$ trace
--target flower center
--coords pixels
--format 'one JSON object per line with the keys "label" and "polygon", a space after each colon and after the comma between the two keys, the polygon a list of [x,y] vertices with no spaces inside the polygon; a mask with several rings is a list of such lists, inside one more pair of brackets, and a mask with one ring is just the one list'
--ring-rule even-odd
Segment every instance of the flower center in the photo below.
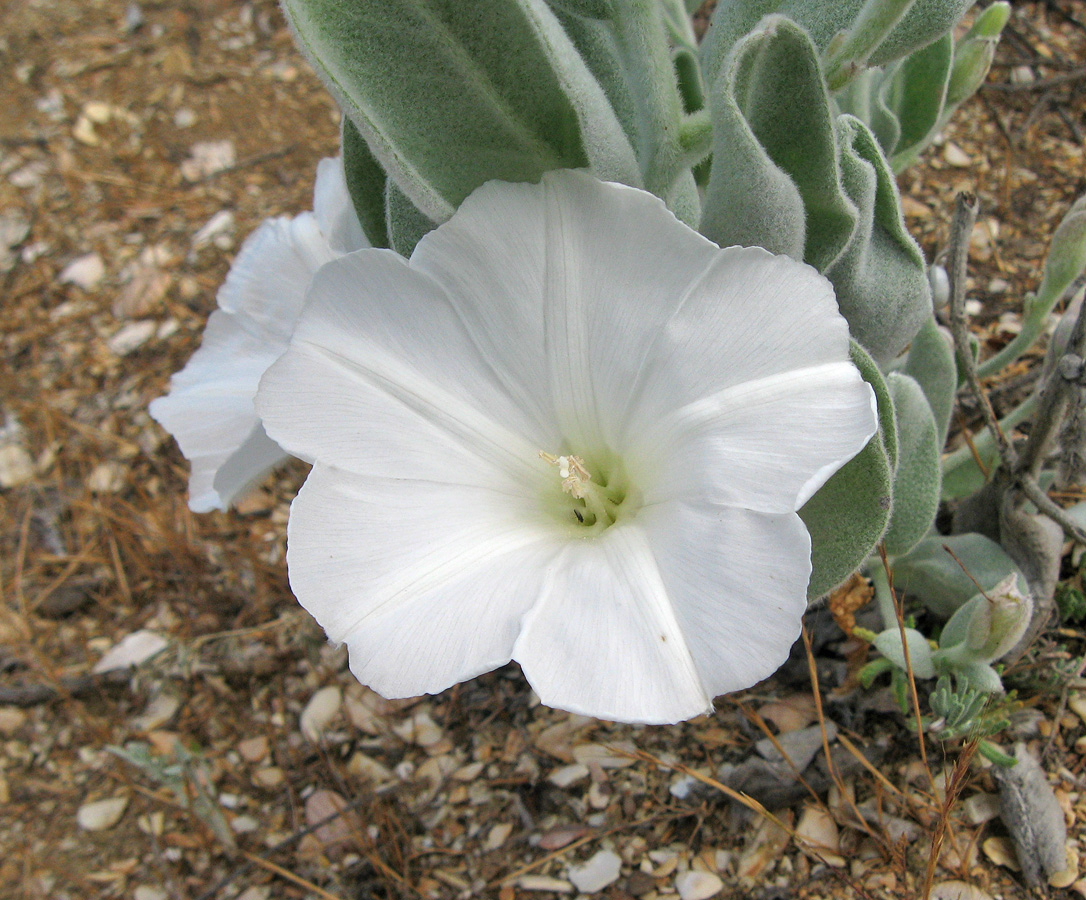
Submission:
{"label": "flower center", "polygon": [[621,514],[620,508],[627,495],[627,485],[619,467],[610,472],[597,470],[595,480],[583,458],[573,455],[557,456],[540,450],[539,457],[558,469],[562,490],[568,502],[561,504],[560,516],[566,521],[590,533],[597,533],[614,524]]}

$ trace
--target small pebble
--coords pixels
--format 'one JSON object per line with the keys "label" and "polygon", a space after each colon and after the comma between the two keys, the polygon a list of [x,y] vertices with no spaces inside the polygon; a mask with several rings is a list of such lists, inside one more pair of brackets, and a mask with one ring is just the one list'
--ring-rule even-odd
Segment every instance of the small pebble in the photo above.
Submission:
{"label": "small pebble", "polygon": [[254,783],[263,788],[270,789],[279,788],[285,781],[285,774],[281,768],[277,767],[267,767],[258,770],[254,773],[253,778]]}
{"label": "small pebble", "polygon": [[338,714],[342,703],[342,692],[338,686],[327,686],[317,691],[312,697],[301,714],[300,721],[300,728],[303,735],[312,742],[318,742],[325,731]]}
{"label": "small pebble", "polygon": [[505,843],[512,831],[513,827],[512,823],[505,822],[495,825],[489,830],[484,846],[484,850],[488,852],[500,849]]}
{"label": "small pebble", "polygon": [[724,887],[723,881],[713,873],[692,870],[679,874],[675,880],[675,887],[679,894],[681,900],[706,900],[718,894]]}
{"label": "small pebble", "polygon": [[568,874],[569,879],[580,892],[588,894],[595,893],[615,882],[619,877],[621,870],[621,858],[611,850],[601,850],[581,865],[569,867]]}
{"label": "small pebble", "polygon": [[124,488],[126,479],[126,468],[121,464],[114,461],[107,461],[98,464],[89,474],[85,482],[88,490],[96,494],[109,494],[118,493]]}
{"label": "small pebble", "polygon": [[92,670],[96,674],[133,667],[142,664],[166,648],[168,644],[164,638],[156,633],[146,630],[141,630],[128,635],[106,652]]}
{"label": "small pebble", "polygon": [[234,143],[230,140],[207,142],[197,142],[190,148],[190,157],[182,162],[180,168],[182,176],[189,181],[195,182],[233,166],[236,160]]}
{"label": "small pebble", "polygon": [[589,776],[589,770],[587,766],[579,763],[575,763],[556,769],[547,775],[547,781],[559,788],[567,788]]}
{"label": "small pebble", "polygon": [[523,891],[547,891],[557,893],[573,893],[574,889],[570,883],[556,878],[540,875],[524,875],[517,879],[516,885]]}
{"label": "small pebble", "polygon": [[94,290],[104,277],[105,269],[104,264],[99,254],[95,253],[90,253],[75,259],[62,270],[59,276],[59,281],[64,284],[72,284],[88,292]]}
{"label": "small pebble", "polygon": [[101,831],[110,829],[118,823],[123,815],[128,803],[128,797],[115,797],[87,803],[80,807],[76,816],[79,827],[86,831]]}
{"label": "small pebble", "polygon": [[414,714],[411,718],[396,724],[392,729],[395,734],[405,741],[423,747],[433,746],[443,738],[443,731],[426,711]]}
{"label": "small pebble", "polygon": [[193,248],[199,248],[213,242],[219,247],[219,239],[227,237],[234,231],[234,214],[227,210],[221,210],[213,215],[209,221],[193,236]]}
{"label": "small pebble", "polygon": [[973,158],[959,147],[952,142],[948,141],[944,146],[943,151],[944,158],[949,165],[958,168],[965,168],[973,165]]}
{"label": "small pebble", "polygon": [[992,900],[991,895],[980,888],[962,881],[952,880],[933,885],[929,900]]}
{"label": "small pebble", "polygon": [[0,444],[0,489],[10,489],[26,483],[33,477],[35,470],[34,461],[26,449],[19,444],[11,443]]}
{"label": "small pebble", "polygon": [[126,324],[107,340],[107,345],[111,352],[120,357],[127,356],[139,348],[153,336],[158,326],[153,320],[141,320]]}
{"label": "small pebble", "polygon": [[28,716],[26,712],[18,707],[10,706],[4,706],[0,708],[0,735],[7,737],[11,737],[26,723]]}
{"label": "small pebble", "polygon": [[237,747],[239,753],[244,760],[250,763],[255,763],[264,759],[267,755],[269,751],[269,743],[267,738],[263,736],[258,736],[240,741]]}
{"label": "small pebble", "polygon": [[133,892],[133,900],[168,900],[168,894],[164,889],[145,885],[140,885],[135,888]]}

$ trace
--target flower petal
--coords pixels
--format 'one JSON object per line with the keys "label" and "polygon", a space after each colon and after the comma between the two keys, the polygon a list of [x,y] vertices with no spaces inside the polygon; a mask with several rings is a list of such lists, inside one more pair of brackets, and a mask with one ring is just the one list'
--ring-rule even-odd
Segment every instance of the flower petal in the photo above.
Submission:
{"label": "flower petal", "polygon": [[266,221],[246,240],[218,294],[219,307],[208,320],[201,346],[183,370],[172,377],[169,394],[150,403],[150,415],[172,434],[191,465],[189,507],[197,513],[226,508],[239,494],[287,456],[264,433],[253,403],[261,376],[287,346],[314,271],[334,257],[316,224],[314,215],[306,213],[292,219],[278,218]]}
{"label": "flower petal", "polygon": [[797,514],[769,515],[700,503],[671,502],[642,510],[638,518],[647,535],[678,624],[709,697],[746,688],[767,677],[784,662],[798,634],[807,603],[806,590],[811,570],[809,535]]}
{"label": "flower petal", "polygon": [[610,720],[654,724],[673,723],[711,710],[711,698],[702,685],[644,531],[635,525],[615,525],[593,541],[570,541],[554,563],[545,595],[526,617],[522,633],[513,650],[513,658],[520,662],[527,678],[545,704]]}
{"label": "flower petal", "polygon": [[808,265],[755,248],[732,247],[717,251],[711,266],[692,284],[665,323],[657,329],[636,383],[630,387],[626,437],[630,442],[676,408],[740,384],[788,372],[849,360],[848,324],[840,314],[831,283]]}
{"label": "flower petal", "polygon": [[484,356],[514,397],[540,419],[559,419],[566,437],[575,445],[589,441],[610,440],[642,359],[690,285],[721,251],[715,245],[679,222],[659,199],[643,191],[599,181],[581,172],[547,172],[540,185],[490,183],[473,192],[451,220],[421,240],[412,257],[412,266],[440,281]]}
{"label": "flower petal", "polygon": [[328,245],[313,214],[304,213],[291,219],[280,217],[265,221],[244,243],[217,297],[219,309],[239,315],[242,328],[284,350],[304,302],[307,289],[314,274],[320,267],[337,256]]}
{"label": "flower petal", "polygon": [[390,250],[363,250],[328,264],[315,277],[304,316],[298,326],[290,350],[266,373],[257,402],[268,434],[295,454],[362,474],[371,473],[387,477],[488,485],[500,480],[535,492],[545,469],[538,458],[538,450],[557,445],[559,438],[553,426],[547,432],[519,407],[481,357],[439,286]]}
{"label": "flower petal", "polygon": [[642,469],[629,475],[642,486],[646,505],[679,497],[741,507],[767,513],[794,513],[841,466],[862,449],[878,427],[873,392],[850,362],[838,362],[783,373],[736,385],[677,409],[643,439],[641,452],[633,455]]}
{"label": "flower petal", "polygon": [[301,603],[327,631],[331,640],[347,642],[352,670],[361,681],[388,697],[404,697],[435,692],[509,662],[522,617],[542,592],[549,565],[561,546],[552,531],[542,526],[532,508],[487,491],[446,484],[407,485],[381,478],[364,478],[317,464],[292,507],[289,527],[288,556],[291,586]]}
{"label": "flower petal", "polygon": [[[265,436],[252,402],[261,376],[280,351],[251,334],[236,315],[218,309],[205,326],[203,344],[184,369],[172,377],[170,394],[152,402],[148,408],[153,418],[174,436],[191,467],[189,507],[196,513],[225,508],[247,487],[287,455]],[[229,467],[232,473],[217,484],[222,468]]]}
{"label": "flower petal", "polygon": [[314,190],[314,214],[321,232],[332,250],[340,254],[349,252],[369,246],[355,210],[347,185],[342,156],[321,159],[318,164]]}

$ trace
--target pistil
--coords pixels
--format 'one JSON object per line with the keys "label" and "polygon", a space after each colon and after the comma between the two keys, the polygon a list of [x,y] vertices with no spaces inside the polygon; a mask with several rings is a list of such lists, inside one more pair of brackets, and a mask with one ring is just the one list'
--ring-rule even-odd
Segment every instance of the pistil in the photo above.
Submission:
{"label": "pistil", "polygon": [[540,450],[539,456],[548,463],[557,467],[562,478],[562,487],[565,492],[584,503],[584,512],[575,507],[574,513],[580,523],[588,526],[599,525],[606,527],[614,523],[617,517],[617,507],[621,499],[613,496],[605,487],[593,481],[583,459],[573,455],[557,456]]}

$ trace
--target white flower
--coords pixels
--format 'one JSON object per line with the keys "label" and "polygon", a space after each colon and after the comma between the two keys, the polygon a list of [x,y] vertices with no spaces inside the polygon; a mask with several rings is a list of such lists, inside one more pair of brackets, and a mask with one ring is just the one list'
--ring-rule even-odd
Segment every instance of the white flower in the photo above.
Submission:
{"label": "white flower", "polygon": [[799,631],[810,567],[810,538],[795,511],[876,432],[874,395],[848,360],[848,332],[829,283],[806,265],[756,249],[721,249],[680,223],[650,194],[568,171],[549,173],[539,185],[487,183],[467,199],[454,217],[422,240],[409,262],[389,251],[363,249],[320,269],[288,352],[266,373],[256,402],[268,433],[293,453],[316,462],[290,513],[287,557],[293,591],[334,641],[347,643],[355,676],[389,698],[436,692],[516,659],[544,703],[611,720],[670,723],[708,711],[715,695],[752,685],[780,666]]}
{"label": "white flower", "polygon": [[183,370],[172,377],[169,394],[150,403],[150,414],[175,437],[191,466],[189,507],[197,513],[226,508],[237,496],[288,455],[264,433],[253,404],[260,377],[286,349],[312,277],[320,266],[350,251],[368,246],[348,195],[341,159],[324,159],[318,164],[313,213],[268,219],[246,240],[217,296],[219,308],[208,319],[201,346]]}

